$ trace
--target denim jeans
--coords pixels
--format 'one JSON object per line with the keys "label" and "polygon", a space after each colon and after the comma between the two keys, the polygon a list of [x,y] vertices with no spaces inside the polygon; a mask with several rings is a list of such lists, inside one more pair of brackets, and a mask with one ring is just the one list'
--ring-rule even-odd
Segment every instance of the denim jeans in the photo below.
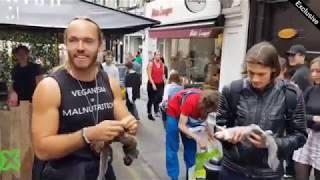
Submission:
{"label": "denim jeans", "polygon": [[166,128],[166,165],[168,176],[170,176],[172,180],[173,179],[178,179],[179,175],[179,165],[178,156],[179,144],[180,140],[179,137],[179,133],[180,133],[182,141],[182,142],[184,146],[184,160],[186,167],[186,173],[187,171],[186,177],[188,174],[188,169],[194,165],[195,163],[195,158],[197,149],[197,145],[196,141],[192,139],[187,137],[182,133],[181,134],[179,130],[178,125],[179,120],[178,119],[171,116],[167,115]]}

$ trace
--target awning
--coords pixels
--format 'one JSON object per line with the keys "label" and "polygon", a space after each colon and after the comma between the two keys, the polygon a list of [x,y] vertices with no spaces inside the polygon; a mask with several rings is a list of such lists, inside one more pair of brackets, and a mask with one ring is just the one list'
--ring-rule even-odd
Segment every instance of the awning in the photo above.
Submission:
{"label": "awning", "polygon": [[158,21],[109,8],[91,3],[81,0],[9,0],[0,0],[0,28],[15,29],[30,29],[53,30],[63,30],[74,16],[88,16],[98,23],[105,32],[128,33],[134,32],[160,23]]}
{"label": "awning", "polygon": [[223,31],[223,27],[219,27],[212,25],[206,25],[202,24],[196,25],[197,24],[193,24],[191,25],[173,26],[169,26],[158,28],[153,28],[149,30],[149,36],[152,38],[166,38],[170,39],[191,38],[213,38],[217,35]]}

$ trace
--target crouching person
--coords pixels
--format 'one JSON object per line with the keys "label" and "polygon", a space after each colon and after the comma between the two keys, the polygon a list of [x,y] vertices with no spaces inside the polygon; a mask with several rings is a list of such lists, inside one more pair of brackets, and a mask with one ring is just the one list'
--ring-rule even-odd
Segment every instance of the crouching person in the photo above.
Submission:
{"label": "crouching person", "polygon": [[210,112],[215,112],[217,107],[218,95],[217,91],[209,90],[186,89],[178,92],[172,97],[168,101],[167,115],[166,128],[166,166],[168,175],[171,179],[176,180],[179,178],[179,168],[178,155],[177,155],[179,148],[179,132],[180,132],[182,140],[184,147],[184,159],[187,171],[187,178],[188,176],[188,169],[195,164],[195,160],[197,148],[197,144],[202,148],[206,148],[207,144],[207,140],[199,136],[190,129],[202,126]]}
{"label": "crouching person", "polygon": [[306,129],[304,106],[302,92],[294,85],[281,80],[275,80],[280,71],[277,50],[269,43],[263,42],[253,46],[247,53],[245,60],[245,68],[247,77],[241,80],[233,81],[230,85],[223,88],[220,98],[217,116],[217,123],[228,128],[232,128],[233,132],[230,138],[223,145],[224,158],[222,163],[223,167],[220,179],[225,180],[281,180],[282,174],[280,165],[273,170],[268,164],[268,154],[270,154],[267,149],[268,144],[263,133],[254,131],[248,134],[248,129],[252,124],[256,125],[264,131],[272,132],[272,136],[276,145],[277,150],[276,154],[278,159],[285,159],[296,149],[304,145],[307,136]]}

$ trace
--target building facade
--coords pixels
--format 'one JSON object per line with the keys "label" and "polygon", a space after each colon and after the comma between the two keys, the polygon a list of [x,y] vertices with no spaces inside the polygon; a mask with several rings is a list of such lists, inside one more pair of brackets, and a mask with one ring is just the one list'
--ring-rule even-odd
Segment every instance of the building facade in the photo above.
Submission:
{"label": "building facade", "polygon": [[[115,58],[115,62],[118,64],[122,64],[126,62],[128,60],[129,54],[135,55],[138,51],[142,51],[142,43],[144,35],[144,31],[140,31],[132,34],[121,34],[121,32],[118,33],[120,34],[114,34],[111,36],[106,35],[106,49],[112,50]],[[133,14],[141,16],[144,16],[144,6],[146,2],[145,0],[86,0],[86,1],[102,5],[111,8],[119,10]]]}
{"label": "building facade", "polygon": [[146,4],[145,10],[145,16],[162,22],[161,24],[145,31],[145,43],[146,47],[142,48],[148,52],[146,52],[148,59],[144,63],[144,67],[146,67],[149,59],[153,58],[153,54],[157,49],[161,53],[169,70],[174,69],[178,71],[189,83],[200,83],[205,81],[206,77],[204,70],[206,66],[212,59],[214,55],[221,56],[222,42],[223,34],[222,36],[223,25],[219,23],[218,17],[221,15],[221,4],[219,0],[182,0],[178,1],[164,0],[156,0]]}
{"label": "building facade", "polygon": [[241,74],[243,62],[246,53],[247,47],[248,37],[248,33],[250,13],[250,0],[222,0],[223,9],[222,12],[225,18],[225,22],[224,27],[222,48],[221,63],[221,69],[219,87],[220,89],[225,85],[229,84],[233,80],[241,78]]}
{"label": "building facade", "polygon": [[[286,57],[285,52],[289,49],[291,45],[296,44],[302,44],[306,47],[307,51],[307,61],[315,57],[320,55],[320,48],[318,44],[320,40],[320,32],[293,4],[288,1],[275,1],[265,0],[259,2],[251,1],[250,6],[251,10],[250,17],[250,22],[248,42],[248,47],[250,47],[254,44],[261,41],[265,40],[269,41],[274,44],[278,51],[281,56]],[[303,2],[307,3],[306,4],[315,14],[320,15],[320,4],[318,0],[308,0]],[[281,31],[286,29],[290,29],[296,33],[288,37],[281,36]]]}

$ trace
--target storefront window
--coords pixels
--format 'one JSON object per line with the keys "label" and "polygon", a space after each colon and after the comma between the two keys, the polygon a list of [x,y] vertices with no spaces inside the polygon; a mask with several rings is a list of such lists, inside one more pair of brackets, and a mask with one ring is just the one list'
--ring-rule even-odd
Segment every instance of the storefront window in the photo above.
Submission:
{"label": "storefront window", "polygon": [[218,60],[221,52],[221,41],[220,43],[221,36],[217,36],[216,38],[205,38],[183,39],[162,39],[158,41],[157,47],[160,51],[165,59],[165,63],[169,69],[169,71],[173,69],[177,70],[181,75],[193,83],[202,82],[206,82],[211,80],[213,75],[217,82],[219,79],[220,65]]}

